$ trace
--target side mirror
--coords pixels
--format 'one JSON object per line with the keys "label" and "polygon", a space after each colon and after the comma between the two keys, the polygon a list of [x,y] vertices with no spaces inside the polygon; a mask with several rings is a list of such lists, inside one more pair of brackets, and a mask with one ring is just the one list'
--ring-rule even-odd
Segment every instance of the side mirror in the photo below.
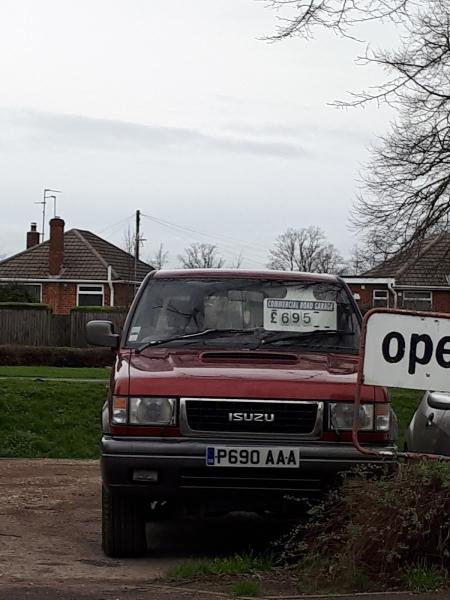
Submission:
{"label": "side mirror", "polygon": [[432,408],[440,410],[450,410],[450,394],[446,394],[441,392],[430,392],[427,399],[428,405]]}
{"label": "side mirror", "polygon": [[109,347],[115,349],[119,346],[119,335],[114,333],[114,328],[111,321],[99,320],[95,320],[93,321],[89,321],[86,325],[86,337],[89,344],[100,346]]}

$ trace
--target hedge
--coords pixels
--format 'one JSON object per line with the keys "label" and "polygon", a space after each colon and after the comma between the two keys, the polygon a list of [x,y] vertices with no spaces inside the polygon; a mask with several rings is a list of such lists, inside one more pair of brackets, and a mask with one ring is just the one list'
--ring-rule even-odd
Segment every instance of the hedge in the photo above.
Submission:
{"label": "hedge", "polygon": [[0,309],[29,310],[46,310],[51,311],[51,307],[47,304],[26,302],[0,302]]}
{"label": "hedge", "polygon": [[100,307],[101,306],[78,306],[71,309],[71,312],[78,312],[101,313],[124,313],[127,311],[127,307],[113,306],[107,306],[109,307],[104,306]]}
{"label": "hedge", "polygon": [[66,367],[101,367],[110,366],[114,363],[115,352],[108,348],[82,348],[34,346],[4,345],[0,345],[0,365],[5,366],[43,366]]}

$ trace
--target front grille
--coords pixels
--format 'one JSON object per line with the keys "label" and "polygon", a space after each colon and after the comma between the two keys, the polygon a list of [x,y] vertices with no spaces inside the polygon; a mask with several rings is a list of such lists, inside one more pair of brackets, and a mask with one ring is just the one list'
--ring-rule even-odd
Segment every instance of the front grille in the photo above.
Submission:
{"label": "front grille", "polygon": [[243,490],[265,490],[289,492],[316,492],[321,490],[322,484],[320,478],[311,478],[296,476],[283,470],[275,469],[270,470],[258,469],[233,469],[231,474],[230,469],[212,468],[205,469],[185,469],[180,472],[180,487],[186,489],[194,489]]}
{"label": "front grille", "polygon": [[238,434],[250,433],[273,434],[310,435],[314,433],[318,419],[319,402],[302,401],[266,401],[215,399],[185,399],[185,416],[188,427],[191,431],[204,432],[224,432]]}

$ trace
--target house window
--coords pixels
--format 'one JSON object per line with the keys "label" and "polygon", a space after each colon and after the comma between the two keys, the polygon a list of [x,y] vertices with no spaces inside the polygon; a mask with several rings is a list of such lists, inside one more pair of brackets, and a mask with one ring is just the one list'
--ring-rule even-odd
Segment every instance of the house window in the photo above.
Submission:
{"label": "house window", "polygon": [[432,310],[432,291],[413,290],[403,291],[403,308],[409,310],[428,311]]}
{"label": "house window", "polygon": [[21,284],[21,288],[25,291],[30,298],[30,301],[34,303],[39,303],[41,302],[42,290],[42,285],[40,284]]}
{"label": "house window", "polygon": [[388,290],[384,289],[386,290],[374,290],[373,293],[373,307],[389,307],[389,294]]}
{"label": "house window", "polygon": [[103,285],[83,285],[78,285],[77,292],[77,306],[104,306],[104,289]]}

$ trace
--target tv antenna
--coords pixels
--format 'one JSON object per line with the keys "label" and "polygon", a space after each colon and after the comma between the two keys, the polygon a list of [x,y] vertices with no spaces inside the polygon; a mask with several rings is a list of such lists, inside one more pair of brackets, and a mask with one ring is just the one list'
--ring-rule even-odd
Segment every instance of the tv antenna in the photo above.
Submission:
{"label": "tv antenna", "polygon": [[35,204],[40,204],[43,206],[42,213],[42,225],[41,242],[43,242],[45,238],[44,234],[45,230],[46,210],[47,200],[53,199],[54,205],[54,218],[56,215],[56,195],[48,195],[51,193],[55,194],[58,193],[63,193],[59,190],[55,190],[48,188],[44,188],[43,195],[43,200],[39,202],[35,202]]}

